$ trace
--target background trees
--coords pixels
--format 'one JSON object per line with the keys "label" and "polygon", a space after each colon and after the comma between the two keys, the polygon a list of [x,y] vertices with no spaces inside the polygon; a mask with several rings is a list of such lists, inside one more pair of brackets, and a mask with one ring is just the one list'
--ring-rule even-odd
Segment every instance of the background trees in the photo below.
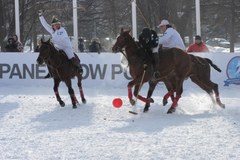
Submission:
{"label": "background trees", "polygon": [[[83,37],[88,42],[93,38],[98,37],[107,50],[111,40],[115,39],[121,27],[131,29],[131,0],[78,0],[78,25],[79,37]],[[157,26],[163,18],[168,19],[180,33],[184,39],[186,44],[190,43],[195,35],[195,0],[137,0],[137,13],[138,33],[140,33],[143,27],[150,27],[158,31]],[[32,50],[36,47],[38,35],[48,34],[41,25],[38,18],[37,11],[40,9],[44,9],[46,19],[50,22],[53,15],[56,15],[63,23],[63,24],[71,37],[73,33],[72,20],[72,0],[20,0],[20,24],[21,40],[25,45],[29,45]],[[204,40],[215,37],[222,37],[231,41],[231,45],[238,41],[240,37],[240,0],[215,0],[209,1],[205,0],[201,0],[201,12],[202,36]],[[15,30],[14,7],[14,0],[0,0],[0,43],[3,52],[8,35],[14,34]]]}

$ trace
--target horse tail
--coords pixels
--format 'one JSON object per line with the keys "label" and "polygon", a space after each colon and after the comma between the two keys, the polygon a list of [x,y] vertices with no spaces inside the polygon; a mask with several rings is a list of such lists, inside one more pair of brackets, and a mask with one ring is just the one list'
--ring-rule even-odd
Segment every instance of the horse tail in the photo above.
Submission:
{"label": "horse tail", "polygon": [[209,59],[208,58],[204,58],[213,68],[219,72],[221,72],[221,69],[216,65]]}
{"label": "horse tail", "polygon": [[74,52],[74,55],[76,59],[77,59],[80,64],[81,62],[81,61],[78,55]]}

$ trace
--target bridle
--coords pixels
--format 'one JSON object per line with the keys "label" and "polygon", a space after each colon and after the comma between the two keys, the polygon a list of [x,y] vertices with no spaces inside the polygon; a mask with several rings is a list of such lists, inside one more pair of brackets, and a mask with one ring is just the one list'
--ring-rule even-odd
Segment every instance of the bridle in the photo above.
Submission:
{"label": "bridle", "polygon": [[[121,52],[124,57],[128,60],[128,58],[126,54],[125,50],[123,50],[126,46],[126,44],[124,44],[121,48],[120,46],[115,44],[116,46],[117,51]],[[125,38],[127,37],[124,37],[124,41],[129,41]]]}
{"label": "bridle", "polygon": [[[135,60],[137,59],[127,56],[126,51],[122,49],[125,49],[130,40],[125,36],[124,37],[124,43],[121,45],[117,44],[119,45],[115,44],[115,46],[117,51],[121,52],[123,56],[127,59],[129,65],[133,63],[137,63],[138,61]],[[132,38],[131,36],[130,38]]]}
{"label": "bridle", "polygon": [[125,58],[128,59],[126,53],[124,52],[126,51],[121,49],[120,51]]}

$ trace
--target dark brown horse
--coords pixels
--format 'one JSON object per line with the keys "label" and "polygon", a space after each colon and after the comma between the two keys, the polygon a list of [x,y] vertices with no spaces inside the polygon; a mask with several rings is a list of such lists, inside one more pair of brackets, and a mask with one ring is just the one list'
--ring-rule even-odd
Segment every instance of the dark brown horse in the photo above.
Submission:
{"label": "dark brown horse", "polygon": [[[73,89],[72,86],[71,78],[73,78],[76,76],[78,80],[77,84],[80,92],[81,99],[84,104],[86,103],[86,98],[85,100],[84,95],[82,87],[82,76],[68,59],[66,55],[61,52],[60,52],[51,44],[49,39],[46,43],[41,40],[41,45],[39,51],[39,55],[37,59],[38,64],[42,64],[45,62],[50,68],[52,72],[54,82],[54,86],[53,89],[57,100],[62,107],[66,106],[65,105],[60,96],[58,90],[59,85],[61,81],[65,82],[65,83],[68,88],[68,92],[70,96],[72,102],[73,108],[77,108],[78,101],[76,97]],[[80,64],[80,60],[78,58],[79,62]]]}
{"label": "dark brown horse", "polygon": [[[185,54],[187,53],[183,51],[175,48],[171,49],[161,49],[159,53],[160,63],[159,70],[162,77],[157,81],[163,81],[167,88],[169,92],[164,96],[163,101],[163,105],[167,105],[167,100],[170,96],[173,102],[170,109],[169,108],[168,113],[174,112],[178,101],[183,91],[182,85],[184,78],[190,77],[192,81],[209,94],[214,102],[224,109],[225,105],[221,103],[219,96],[218,85],[214,83],[210,80],[210,65],[215,69],[220,72],[221,71],[210,59],[198,57],[191,55]],[[136,95],[139,85],[139,77],[141,77],[143,71],[143,67],[136,67],[141,66],[145,63],[151,67],[147,71],[144,81],[145,82],[149,81],[150,86],[149,89],[148,94],[146,99],[140,96],[138,98],[146,103],[144,110],[144,112],[148,111],[150,106],[150,99],[153,91],[157,83],[156,81],[152,81],[151,76],[153,71],[151,66],[151,62],[146,57],[146,53],[143,53],[141,49],[138,49],[136,44],[128,33],[128,31],[125,32],[121,31],[121,33],[117,40],[117,41],[113,48],[114,52],[121,51],[122,48],[125,48],[126,56],[129,62],[130,69],[130,73],[133,77],[133,81],[129,82],[128,86],[129,88],[129,95],[130,102],[132,102],[131,95],[131,86],[135,85],[134,95]],[[215,94],[215,100],[213,97],[213,91]],[[174,96],[174,92],[176,92],[176,96]],[[168,57],[170,54],[171,58]]]}
{"label": "dark brown horse", "polygon": [[[174,83],[175,86],[174,91],[176,91],[176,95],[173,99],[173,103],[168,111],[170,113],[174,112],[177,105],[178,101],[181,96],[182,92],[183,92],[182,87],[184,79],[188,74],[191,68],[191,58],[185,52],[180,49],[175,48],[167,49],[166,52],[168,53],[163,53],[159,54],[159,67],[160,79],[156,81],[152,80],[153,69],[152,64],[152,60],[146,56],[146,53],[140,49],[138,47],[134,40],[129,33],[129,31],[125,31],[121,30],[120,36],[118,37],[116,42],[112,48],[114,52],[122,51],[123,47],[125,49],[126,57],[128,61],[131,77],[132,75],[133,80],[128,83],[128,97],[132,106],[135,102],[132,98],[132,87],[135,86],[134,91],[134,96],[137,96],[138,99],[146,103],[144,110],[144,112],[149,111],[150,103],[153,102],[151,99],[152,94],[158,81],[163,81],[164,83],[168,81],[168,78],[174,76],[174,81],[169,84]],[[143,78],[143,82],[149,82],[149,90],[146,98],[142,97],[143,96],[138,95],[138,91],[143,74],[145,69],[146,71]],[[147,68],[143,67],[146,65],[148,66]]]}

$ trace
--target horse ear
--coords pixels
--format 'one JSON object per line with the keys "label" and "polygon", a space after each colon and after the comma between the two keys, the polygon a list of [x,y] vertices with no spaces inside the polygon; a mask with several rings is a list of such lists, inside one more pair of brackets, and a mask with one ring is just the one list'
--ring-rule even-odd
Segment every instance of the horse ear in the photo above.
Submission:
{"label": "horse ear", "polygon": [[50,37],[47,42],[48,43],[50,43]]}
{"label": "horse ear", "polygon": [[122,27],[120,33],[121,35],[124,31],[124,29]]}
{"label": "horse ear", "polygon": [[132,34],[131,30],[127,30],[126,32],[131,35],[132,35]]}

